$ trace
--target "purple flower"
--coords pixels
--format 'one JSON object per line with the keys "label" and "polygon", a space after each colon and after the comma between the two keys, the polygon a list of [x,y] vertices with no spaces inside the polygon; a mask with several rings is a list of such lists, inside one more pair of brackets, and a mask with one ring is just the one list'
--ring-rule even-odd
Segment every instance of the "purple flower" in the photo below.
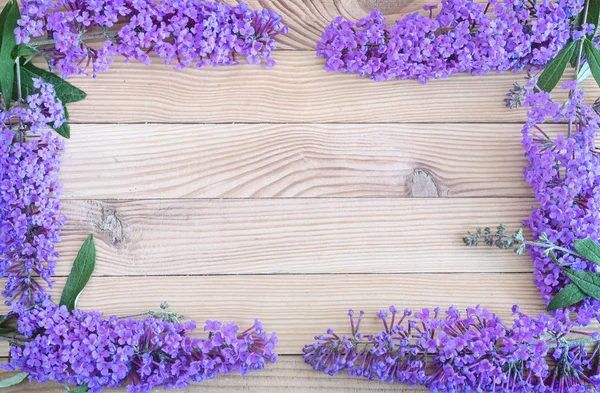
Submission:
{"label": "purple flower", "polygon": [[[193,322],[179,324],[152,318],[142,320],[126,319],[111,316],[106,319],[100,313],[75,310],[71,313],[63,306],[59,307],[48,300],[18,315],[18,329],[28,340],[22,344],[11,348],[11,361],[5,368],[28,372],[30,380],[42,383],[50,381],[80,386],[86,384],[91,392],[97,392],[109,387],[116,387],[126,384],[129,392],[150,392],[154,387],[173,388],[184,388],[192,383],[214,378],[221,373],[239,372],[243,374],[264,368],[265,364],[277,360],[274,351],[277,340],[275,335],[264,332],[259,322],[242,332],[234,325],[211,324],[209,337],[202,339],[191,336],[195,327]],[[225,341],[214,342],[216,336],[227,337]]]}
{"label": "purple flower", "polygon": [[43,285],[38,282],[38,277],[50,285],[58,256],[53,245],[59,240],[61,228],[66,219],[60,212],[59,197],[62,191],[62,185],[57,181],[63,144],[59,137],[47,131],[41,131],[48,124],[59,127],[64,121],[63,108],[52,86],[36,79],[34,83],[35,92],[27,97],[26,102],[0,111],[0,275],[8,278],[5,289],[2,294],[7,299],[6,303],[16,308],[29,306],[48,298]]}
{"label": "purple flower", "polygon": [[[596,241],[600,240],[600,160],[595,145],[595,140],[600,124],[600,118],[591,106],[584,103],[583,90],[577,89],[577,82],[564,82],[563,87],[572,91],[571,96],[567,102],[561,103],[554,102],[548,93],[529,91],[524,104],[529,107],[528,120],[523,129],[523,143],[527,164],[524,170],[525,179],[532,187],[539,204],[535,207],[525,223],[531,230],[535,239],[545,234],[553,243],[572,250],[574,240],[590,237]],[[570,282],[559,267],[540,249],[531,247],[529,251],[534,265],[535,283],[542,293],[542,299],[548,302],[566,285]],[[599,316],[600,302],[589,297],[575,306],[579,314],[579,321],[583,323]],[[579,270],[595,271],[596,266],[592,263],[570,255],[556,252],[560,262],[572,269]],[[563,128],[567,128],[566,132],[553,138],[543,130],[543,122],[561,123]]]}
{"label": "purple flower", "polygon": [[[325,58],[325,70],[352,73],[375,80],[402,79],[415,79],[423,83],[431,79],[445,78],[459,72],[482,74],[494,71],[518,71],[526,68],[538,69],[546,65],[565,45],[572,35],[570,21],[582,10],[583,0],[553,0],[538,2],[504,0],[496,1],[489,0],[487,5],[472,0],[442,0],[439,13],[433,18],[433,6],[425,6],[424,10],[429,11],[427,16],[416,13],[410,14],[390,25],[379,11],[375,11],[356,23],[337,16],[326,29],[317,43],[317,55]],[[584,26],[585,33],[591,30]]]}
{"label": "purple flower", "polygon": [[[15,33],[19,43],[26,43],[38,49],[49,62],[50,67],[57,70],[65,77],[74,74],[86,73],[90,65],[94,74],[106,70],[110,65],[112,56],[121,55],[127,60],[134,59],[145,64],[151,63],[149,54],[153,52],[168,63],[175,63],[175,69],[181,69],[193,64],[197,67],[232,65],[244,57],[249,64],[265,63],[268,68],[275,65],[271,55],[276,46],[274,38],[278,35],[287,33],[287,27],[283,25],[281,15],[267,10],[250,10],[244,2],[233,7],[216,1],[182,0],[163,0],[156,3],[151,0],[59,0],[24,0],[22,5],[21,14]],[[94,40],[104,40],[99,46],[91,46]]]}
{"label": "purple flower", "polygon": [[[454,306],[447,310],[445,316],[434,310],[425,309],[414,314],[416,320],[384,321],[384,331],[374,335],[355,335],[351,338],[331,334],[318,337],[315,343],[304,346],[304,360],[315,369],[331,375],[346,371],[348,375],[394,383],[406,383],[411,386],[420,384],[437,393],[470,392],[529,393],[561,391],[560,386],[569,386],[571,391],[590,392],[597,388],[599,370],[595,365],[596,351],[589,353],[582,342],[568,341],[567,334],[578,334],[572,329],[578,325],[570,321],[568,313],[559,313],[554,317],[543,315],[533,318],[521,313],[515,307],[516,317],[511,327],[487,310],[478,306],[467,310],[463,316]],[[547,355],[553,356],[557,361],[548,362]],[[597,341],[597,337],[588,334],[590,341]]]}

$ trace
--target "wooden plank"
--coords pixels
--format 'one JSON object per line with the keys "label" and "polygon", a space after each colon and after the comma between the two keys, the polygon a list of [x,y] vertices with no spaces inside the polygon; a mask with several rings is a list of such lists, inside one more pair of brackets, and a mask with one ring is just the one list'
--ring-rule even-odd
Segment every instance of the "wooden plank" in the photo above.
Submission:
{"label": "wooden plank", "polygon": [[137,199],[142,198],[244,198],[289,197],[435,197],[531,196],[531,192],[523,180],[522,168],[525,163],[519,137],[520,125],[463,124],[451,125],[396,125],[390,124],[362,125],[141,125],[75,125],[72,130],[72,139],[68,141],[61,176],[65,186],[65,198]]}
{"label": "wooden plank", "polygon": [[[539,293],[532,283],[533,277],[530,273],[498,274],[481,273],[455,274],[412,274],[330,275],[225,276],[149,277],[92,277],[77,305],[83,310],[96,309],[106,313],[125,316],[156,309],[161,302],[168,301],[174,310],[201,323],[206,319],[216,319],[226,322],[234,321],[241,326],[250,325],[257,317],[263,322],[266,330],[277,332],[279,339],[278,352],[282,354],[300,354],[302,346],[313,341],[314,335],[323,333],[329,326],[341,332],[348,332],[347,309],[363,310],[368,313],[364,323],[365,332],[380,331],[380,322],[374,313],[392,304],[400,308],[420,309],[424,307],[448,307],[453,304],[460,308],[484,305],[503,318],[510,318],[512,305],[518,302],[524,312],[538,313],[545,309],[539,298]],[[52,292],[54,298],[58,298],[66,280],[61,277]],[[201,326],[196,334],[203,335]],[[6,312],[6,307],[2,306],[0,312]]]}
{"label": "wooden plank", "polygon": [[[424,392],[428,390],[421,388],[409,388],[405,385],[394,385],[361,379],[348,377],[344,375],[330,377],[323,373],[316,372],[306,365],[300,356],[283,356],[274,364],[268,365],[265,370],[254,372],[242,377],[238,374],[223,375],[213,380],[206,381],[200,384],[195,384],[181,391],[189,393],[236,393],[240,392],[281,393],[364,393],[387,392]],[[44,393],[65,393],[64,385],[52,384],[43,386],[36,384],[25,382],[17,386],[2,390],[6,393],[38,393],[42,387]],[[125,392],[125,388],[120,389],[107,389],[106,392]],[[0,378],[11,375],[3,370],[0,374]],[[157,392],[162,390],[157,388]]]}
{"label": "wooden plank", "polygon": [[[456,75],[446,80],[436,81],[423,85],[415,81],[391,81],[379,83],[353,75],[327,72],[323,69],[323,61],[312,52],[283,51],[276,54],[278,65],[270,70],[252,66],[242,66],[183,70],[175,73],[171,66],[155,62],[149,66],[133,63],[125,64],[118,61],[107,71],[96,78],[80,77],[70,80],[90,94],[85,101],[70,105],[73,122],[98,123],[130,123],[157,122],[180,123],[264,123],[297,122],[301,123],[422,122],[438,123],[451,122],[523,122],[526,110],[509,110],[504,105],[503,99],[515,80],[524,80],[524,73],[489,74],[484,76]],[[590,97],[600,96],[600,90],[591,79],[583,83]]]}
{"label": "wooden plank", "polygon": [[62,256],[58,269],[58,275],[67,275],[77,251],[90,232],[97,236],[98,258],[96,275],[248,274],[367,273],[468,272],[529,272],[532,268],[528,256],[516,256],[510,250],[476,249],[462,246],[462,236],[479,226],[495,226],[503,222],[514,231],[527,215],[534,201],[530,199],[507,198],[491,199],[343,199],[172,200],[117,201],[73,200],[64,201],[64,211],[69,220],[58,248]]}

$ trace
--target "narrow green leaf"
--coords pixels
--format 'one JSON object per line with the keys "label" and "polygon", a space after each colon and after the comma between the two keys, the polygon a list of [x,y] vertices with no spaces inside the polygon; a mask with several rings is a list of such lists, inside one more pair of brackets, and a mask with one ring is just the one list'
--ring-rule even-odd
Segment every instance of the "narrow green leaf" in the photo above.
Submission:
{"label": "narrow green leaf", "polygon": [[21,64],[21,88],[24,96],[34,93],[34,87],[33,78],[41,78],[45,81],[54,85],[57,96],[62,102],[66,120],[67,120],[62,126],[56,129],[57,133],[66,138],[70,138],[69,114],[65,104],[82,100],[87,96],[86,93],[54,74],[38,68],[31,64]]}
{"label": "narrow green leaf", "polygon": [[71,311],[76,308],[77,301],[81,293],[92,275],[95,266],[96,252],[93,235],[90,235],[83,244],[75,260],[72,268],[62,293],[60,301],[60,305],[66,305],[69,310]]}
{"label": "narrow green leaf", "polygon": [[599,20],[600,18],[600,0],[588,0],[589,4],[588,5],[588,11],[586,21],[586,23],[595,25],[594,26],[594,31],[590,36],[592,38],[597,29]]}
{"label": "narrow green leaf", "polygon": [[12,376],[0,381],[0,389],[10,387],[18,384],[22,382],[28,375],[28,373],[24,372],[22,372]]}
{"label": "narrow green leaf", "polygon": [[588,60],[592,75],[596,81],[596,82],[600,87],[600,52],[594,45],[590,40],[584,39],[584,52]]}
{"label": "narrow green leaf", "polygon": [[65,121],[60,127],[55,129],[56,132],[60,135],[69,140],[70,136],[70,135],[69,114],[66,106],[63,106]]}
{"label": "narrow green leaf", "polygon": [[600,276],[596,273],[586,272],[563,268],[562,270],[567,277],[583,292],[589,296],[595,299],[600,300]]}
{"label": "narrow green leaf", "polygon": [[28,45],[24,44],[19,44],[21,45],[18,45],[13,49],[12,54],[13,59],[15,59],[19,57],[26,57],[34,55],[38,53],[38,51],[34,48]]}
{"label": "narrow green leaf", "polygon": [[[63,104],[66,104],[83,100],[87,97],[86,93],[58,76],[52,73],[37,67],[30,63],[21,65],[21,78],[27,78],[30,80],[34,78],[41,78],[45,81],[53,85],[55,89],[57,97],[61,100]],[[30,82],[31,86],[33,86],[33,82]]]}
{"label": "narrow green leaf", "polygon": [[[15,332],[15,329],[13,328],[4,327],[0,326],[0,335],[7,335],[12,333]],[[6,320],[6,316],[4,315],[0,315],[0,325],[4,323]]]}
{"label": "narrow green leaf", "polygon": [[[584,11],[583,10],[576,16],[571,24],[572,29],[575,30],[576,28],[581,26]],[[578,50],[574,50],[570,60],[571,67],[575,69],[576,65],[578,58]]]}
{"label": "narrow green leaf", "polygon": [[577,81],[580,83],[582,82],[591,76],[591,70],[588,62],[587,62],[582,65],[577,77]]}
{"label": "narrow green leaf", "polygon": [[4,335],[4,336],[15,332],[15,329],[9,328],[0,327],[0,335]]}
{"label": "narrow green leaf", "polygon": [[589,237],[583,240],[576,240],[574,243],[574,247],[579,254],[586,259],[591,262],[595,264],[600,265],[600,247]]}
{"label": "narrow green leaf", "polygon": [[552,261],[558,266],[562,266],[562,265],[558,260],[556,256],[556,255],[553,250],[550,250],[548,255],[549,255]]}
{"label": "narrow green leaf", "polygon": [[572,41],[566,45],[546,67],[538,79],[537,86],[542,90],[549,92],[557,85],[565,70],[576,48],[577,41]]}
{"label": "narrow green leaf", "polygon": [[563,288],[561,291],[556,294],[548,306],[548,311],[551,311],[567,307],[577,303],[583,300],[588,297],[585,293],[581,291],[577,285],[571,283]]}
{"label": "narrow green leaf", "polygon": [[17,26],[17,21],[20,17],[19,7],[15,0],[9,0],[0,14],[0,88],[2,93],[6,100],[13,96],[13,92],[15,76],[15,63],[12,57],[12,53],[16,45],[14,30]]}
{"label": "narrow green leaf", "polygon": [[584,11],[583,9],[574,19],[572,23],[570,24],[574,27],[580,27],[582,23]]}
{"label": "narrow green leaf", "polygon": [[73,390],[70,390],[70,393],[87,393],[89,389],[87,384],[80,386]]}

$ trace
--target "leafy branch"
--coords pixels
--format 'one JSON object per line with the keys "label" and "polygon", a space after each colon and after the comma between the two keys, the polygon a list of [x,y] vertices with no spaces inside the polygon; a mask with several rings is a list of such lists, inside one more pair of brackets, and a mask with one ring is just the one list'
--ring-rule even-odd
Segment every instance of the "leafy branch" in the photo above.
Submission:
{"label": "leafy branch", "polygon": [[31,58],[39,52],[33,45],[17,45],[14,33],[18,21],[21,17],[19,6],[15,0],[10,0],[0,14],[0,89],[5,110],[10,108],[12,99],[18,105],[22,105],[24,98],[35,93],[33,79],[39,78],[54,86],[57,98],[62,101],[66,122],[54,130],[64,138],[70,138],[70,127],[68,123],[68,112],[65,105],[74,102],[80,101],[86,98],[86,93],[53,73],[41,69],[30,63]]}
{"label": "leafy branch", "polygon": [[574,250],[557,245],[549,239],[546,233],[542,233],[537,241],[532,241],[525,239],[522,228],[510,235],[506,233],[506,227],[502,224],[497,227],[495,233],[489,226],[483,229],[479,228],[473,232],[468,232],[463,241],[466,246],[476,247],[481,244],[502,249],[513,249],[516,254],[523,254],[528,246],[543,249],[542,254],[549,257],[560,268],[563,273],[571,282],[564,286],[554,297],[547,307],[549,311],[571,306],[589,297],[600,300],[600,273],[570,269],[568,265],[560,262],[556,255],[557,252],[588,261],[600,267],[600,245],[590,238],[583,239],[574,241],[573,246]]}

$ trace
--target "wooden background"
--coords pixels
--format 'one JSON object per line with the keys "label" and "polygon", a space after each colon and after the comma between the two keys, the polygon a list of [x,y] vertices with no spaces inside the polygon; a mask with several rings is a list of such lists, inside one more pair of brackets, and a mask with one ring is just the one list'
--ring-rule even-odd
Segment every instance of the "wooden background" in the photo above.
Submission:
{"label": "wooden background", "polygon": [[[81,77],[71,80],[90,94],[85,102],[70,105],[73,124],[62,167],[64,213],[69,217],[59,249],[62,255],[54,294],[59,294],[80,244],[93,232],[99,252],[96,272],[80,300],[80,307],[124,315],[155,309],[166,300],[175,310],[194,320],[217,319],[245,326],[260,317],[267,329],[278,333],[280,362],[245,378],[231,375],[188,388],[186,392],[403,392],[407,388],[342,377],[330,378],[312,371],[300,358],[302,346],[329,327],[346,330],[348,309],[366,310],[365,330],[380,329],[375,312],[392,304],[410,308],[484,305],[506,318],[515,302],[530,314],[545,310],[533,285],[529,257],[519,257],[508,251],[464,248],[460,239],[468,229],[502,223],[515,230],[535,202],[522,178],[523,156],[519,134],[525,111],[505,109],[502,99],[515,80],[523,80],[524,74],[506,74],[475,77],[460,75],[423,85],[413,81],[372,82],[353,75],[326,73],[314,46],[325,25],[338,14],[357,19],[378,8],[393,20],[422,8],[424,0],[253,0],[251,7],[266,7],[280,12],[291,29],[276,53],[277,66],[271,70],[247,65],[227,68],[177,71],[157,60],[150,67],[116,60],[111,69],[96,79]],[[9,391],[38,391],[38,386],[25,384]],[[59,392],[64,388],[54,385],[44,391]]]}

